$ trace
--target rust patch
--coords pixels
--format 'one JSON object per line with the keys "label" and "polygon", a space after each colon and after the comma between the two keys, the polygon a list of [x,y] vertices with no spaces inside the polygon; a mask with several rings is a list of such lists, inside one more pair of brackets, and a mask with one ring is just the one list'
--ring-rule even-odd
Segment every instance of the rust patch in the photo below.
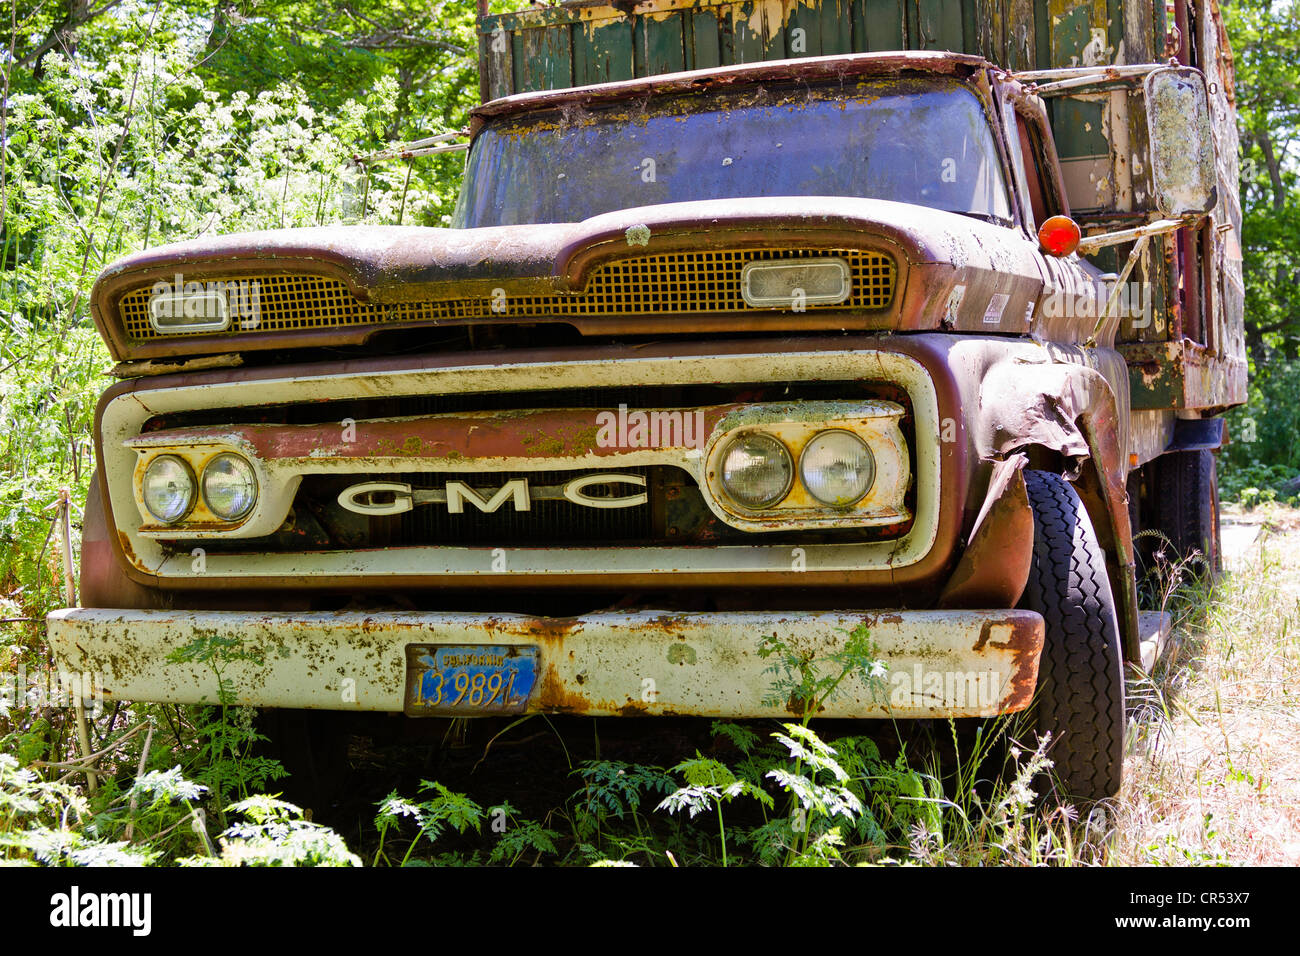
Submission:
{"label": "rust patch", "polygon": [[525,628],[503,627],[501,621],[494,619],[484,622],[483,629],[488,632],[501,631],[500,636],[506,640],[522,639],[539,644],[541,665],[534,698],[529,705],[529,712],[541,712],[583,714],[602,707],[579,690],[583,682],[566,683],[556,664],[563,658],[565,636],[578,627],[580,622],[575,618],[532,619]]}
{"label": "rust patch", "polygon": [[122,553],[126,560],[135,567],[142,568],[139,560],[132,548],[129,534],[118,529],[117,534]]}
{"label": "rust patch", "polygon": [[[146,445],[163,447],[213,444],[246,446],[264,461],[368,461],[377,458],[464,460],[482,459],[611,456],[634,450],[684,450],[700,443],[724,416],[747,406],[738,403],[697,409],[635,409],[628,413],[646,414],[657,425],[644,431],[655,442],[620,444],[618,431],[602,415],[615,416],[613,410],[569,409],[456,414],[409,418],[355,421],[345,442],[342,428],[336,422],[323,425],[247,425],[150,431]],[[687,428],[678,426],[684,414],[699,412],[704,424],[704,435],[687,435]],[[676,413],[678,425],[659,427],[671,413]]]}
{"label": "rust patch", "polygon": [[766,81],[811,81],[821,78],[842,80],[849,76],[891,75],[907,71],[921,71],[936,75],[971,75],[990,66],[986,60],[972,55],[942,51],[893,51],[731,65],[689,72],[664,74],[574,88],[519,93],[490,101],[474,108],[471,113],[471,132],[476,134],[485,118],[573,104],[590,105],[657,95],[750,85]]}
{"label": "rust patch", "polygon": [[[1001,713],[1011,713],[1024,710],[1031,704],[1037,687],[1038,672],[1044,638],[1043,629],[1044,625],[1040,617],[1038,621],[1019,619],[1006,620],[990,619],[983,622],[980,635],[973,647],[973,651],[979,652],[987,648],[1010,653],[1011,663],[1011,688],[1002,698]],[[1010,626],[1010,635],[1005,642],[990,641],[993,626]]]}
{"label": "rust patch", "polygon": [[1023,476],[1027,458],[1021,453],[995,464],[988,491],[966,549],[940,597],[939,607],[946,608],[1014,607],[1023,593],[1032,561],[1034,525]]}
{"label": "rust patch", "polygon": [[807,714],[810,709],[810,699],[798,696],[796,692],[792,692],[786,703],[786,707],[789,713],[794,717],[801,718]]}
{"label": "rust patch", "polygon": [[691,619],[688,615],[678,614],[669,614],[665,613],[653,619],[643,626],[646,630],[661,630],[671,636],[677,636],[676,631],[691,624]]}

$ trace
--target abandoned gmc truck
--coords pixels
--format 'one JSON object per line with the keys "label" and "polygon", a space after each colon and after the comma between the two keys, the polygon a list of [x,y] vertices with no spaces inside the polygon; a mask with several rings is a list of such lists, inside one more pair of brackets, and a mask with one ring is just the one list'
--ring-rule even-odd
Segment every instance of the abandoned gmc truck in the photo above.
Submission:
{"label": "abandoned gmc truck", "polygon": [[1139,612],[1135,532],[1154,527],[1212,569],[1218,557],[1214,450],[1224,438],[1218,413],[1246,399],[1232,64],[1212,0],[1123,4],[1039,0],[1011,6],[965,1],[652,0],[632,6],[577,3],[479,19],[484,103],[473,112],[462,192],[451,229],[360,225],[209,237],[137,253],[105,269],[93,292],[93,316],[119,366],[96,417],[98,468],[85,513],[81,605],[51,614],[48,633],[62,667],[98,675],[111,698],[198,704],[219,699],[214,668],[172,653],[208,635],[240,641],[223,673],[237,702],[262,708],[460,717],[529,713],[790,717],[807,701],[773,699],[762,644],[775,638],[810,660],[827,657],[865,626],[880,666],[822,704],[824,717],[898,719],[1026,714],[1051,743],[1062,794],[1090,801],[1121,787],[1126,665],[1150,666],[1160,629]]}

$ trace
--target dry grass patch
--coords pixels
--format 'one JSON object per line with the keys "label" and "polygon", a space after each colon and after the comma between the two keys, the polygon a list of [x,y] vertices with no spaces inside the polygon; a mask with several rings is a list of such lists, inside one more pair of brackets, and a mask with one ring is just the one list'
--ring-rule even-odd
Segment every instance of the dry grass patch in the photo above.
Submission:
{"label": "dry grass patch", "polygon": [[1172,646],[1151,677],[1129,685],[1133,710],[1125,788],[1115,803],[1116,818],[1108,860],[1117,864],[1300,865],[1300,594],[1300,510],[1272,507],[1227,517],[1238,543],[1225,558],[1227,574],[1215,588],[1196,582],[1170,599],[1176,625]]}

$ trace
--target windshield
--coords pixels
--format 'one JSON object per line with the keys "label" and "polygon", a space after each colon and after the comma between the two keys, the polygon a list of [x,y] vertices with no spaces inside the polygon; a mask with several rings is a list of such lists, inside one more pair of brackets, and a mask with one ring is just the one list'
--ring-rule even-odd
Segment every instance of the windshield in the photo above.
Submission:
{"label": "windshield", "polygon": [[840,87],[678,95],[587,110],[576,106],[490,121],[474,142],[453,223],[457,227],[573,222],[623,208],[706,199],[781,196],[842,196],[886,199],[1009,222],[1012,216],[1001,167],[986,113],[974,93],[957,82],[927,78],[866,81]]}

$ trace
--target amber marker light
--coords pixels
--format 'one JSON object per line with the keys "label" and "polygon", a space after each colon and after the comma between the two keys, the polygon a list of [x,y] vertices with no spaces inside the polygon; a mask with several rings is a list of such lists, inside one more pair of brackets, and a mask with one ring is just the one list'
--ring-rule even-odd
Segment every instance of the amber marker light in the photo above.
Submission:
{"label": "amber marker light", "polygon": [[1081,239],[1081,233],[1078,225],[1067,216],[1057,215],[1046,220],[1039,229],[1038,236],[1042,248],[1049,254],[1055,257],[1064,257],[1074,252]]}

